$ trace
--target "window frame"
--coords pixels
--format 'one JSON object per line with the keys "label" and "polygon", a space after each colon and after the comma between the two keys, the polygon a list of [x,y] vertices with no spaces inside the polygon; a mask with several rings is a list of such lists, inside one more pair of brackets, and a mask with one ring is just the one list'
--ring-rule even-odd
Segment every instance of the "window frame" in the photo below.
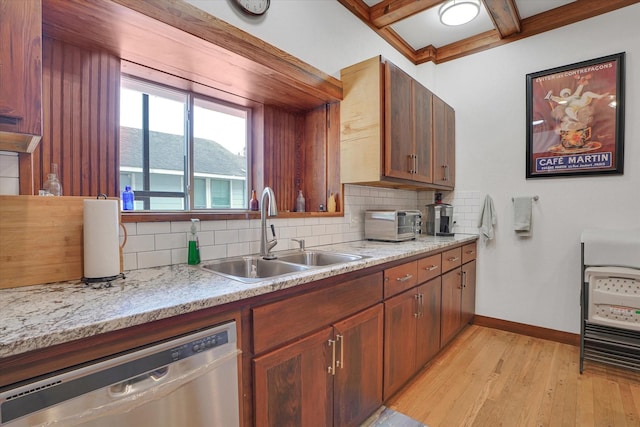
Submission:
{"label": "window frame", "polygon": [[[134,74],[122,72],[118,90],[124,86],[130,89],[146,92],[171,99],[167,94],[173,94],[176,98],[184,96],[185,109],[184,138],[185,150],[183,192],[143,190],[136,190],[136,201],[140,200],[144,201],[144,210],[122,213],[129,217],[135,217],[136,222],[142,220],[146,215],[161,216],[182,216],[197,212],[198,216],[216,214],[245,216],[249,211],[248,200],[253,181],[253,155],[254,150],[252,134],[253,124],[253,109],[256,105],[244,105],[233,102],[195,91],[191,88],[186,88],[181,85],[173,86],[142,78]],[[195,182],[194,154],[195,144],[194,123],[194,108],[198,102],[206,104],[208,109],[220,112],[242,112],[234,115],[245,118],[245,166],[246,170],[243,208],[202,208],[194,209],[195,201]],[[143,145],[147,147],[143,155],[143,179],[145,188],[149,188],[150,174],[148,144],[148,128],[149,110],[148,103],[143,107],[143,138],[147,138]],[[176,197],[183,201],[184,209],[166,210],[150,210],[150,197]],[[131,171],[122,171],[120,162],[118,168],[119,173],[136,173]],[[233,187],[232,180],[229,180],[230,193]],[[148,95],[144,94],[143,99],[148,99]],[[145,177],[145,170],[149,175]]]}

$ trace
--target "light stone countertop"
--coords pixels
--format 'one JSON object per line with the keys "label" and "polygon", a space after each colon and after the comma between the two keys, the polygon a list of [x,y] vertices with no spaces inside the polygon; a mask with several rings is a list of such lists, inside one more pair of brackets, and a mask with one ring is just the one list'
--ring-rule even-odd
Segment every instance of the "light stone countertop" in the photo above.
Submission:
{"label": "light stone countertop", "polygon": [[453,237],[441,237],[425,236],[413,241],[398,243],[363,241],[315,247],[309,249],[357,254],[370,257],[344,264],[315,268],[281,277],[250,283],[244,283],[223,277],[198,267],[183,264],[128,271],[125,279],[115,280],[110,288],[94,289],[78,281],[73,281],[14,288],[0,290],[0,358],[6,357],[74,340],[228,303],[361,269],[462,243],[476,241],[477,235],[457,234]]}

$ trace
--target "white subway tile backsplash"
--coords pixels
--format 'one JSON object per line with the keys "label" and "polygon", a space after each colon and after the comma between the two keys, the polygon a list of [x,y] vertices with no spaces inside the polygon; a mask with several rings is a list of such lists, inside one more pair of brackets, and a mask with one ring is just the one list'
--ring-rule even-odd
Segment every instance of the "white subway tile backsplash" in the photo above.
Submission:
{"label": "white subway tile backsplash", "polygon": [[168,265],[172,264],[171,254],[171,250],[165,250],[161,251],[141,252],[137,253],[137,258],[138,268],[147,268]]}
{"label": "white subway tile backsplash", "polygon": [[[154,235],[150,234],[148,235],[139,235],[129,236],[125,245],[123,249],[123,253],[135,253],[151,251],[155,250],[155,240]],[[138,223],[139,227],[142,223]]]}
{"label": "white subway tile backsplash", "polygon": [[227,245],[205,246],[200,245],[200,254],[201,260],[211,260],[216,259],[223,258],[227,257]]}
{"label": "white subway tile backsplash", "polygon": [[152,234],[171,233],[171,222],[145,222],[143,223],[137,223],[137,234],[141,235]]}
{"label": "white subway tile backsplash", "polygon": [[[278,241],[275,251],[298,248],[298,243],[290,239],[303,238],[307,247],[361,240],[364,236],[364,210],[382,208],[391,209],[416,209],[433,202],[433,191],[418,192],[348,185],[344,185],[344,217],[268,218],[267,225],[274,224]],[[186,263],[187,255],[187,242],[191,225],[191,221],[177,221],[177,222],[125,224],[129,237],[124,249],[124,260],[125,270],[161,265]],[[202,261],[259,253],[261,219],[245,220],[201,221],[198,225],[198,237],[200,245],[200,253]],[[459,221],[456,232],[473,228],[473,218],[469,219],[469,215],[476,216],[479,211],[479,192],[462,192],[458,195],[448,194],[461,208],[456,214]],[[478,200],[469,204],[468,199]]]}
{"label": "white subway tile backsplash", "polygon": [[137,260],[137,253],[124,253],[123,256],[123,268],[125,271],[138,269]]}
{"label": "white subway tile backsplash", "polygon": [[171,249],[175,249],[187,246],[187,235],[184,233],[172,233],[168,234],[155,234],[155,249],[158,250]]}
{"label": "white subway tile backsplash", "polygon": [[[188,257],[188,248],[184,247],[182,248],[172,249],[171,252],[171,264],[180,264],[187,263]],[[201,256],[202,258],[202,253]]]}
{"label": "white subway tile backsplash", "polygon": [[219,221],[204,221],[200,222],[200,226],[202,231],[209,231],[226,230],[227,228],[227,222],[226,220],[223,220]]}
{"label": "white subway tile backsplash", "polygon": [[238,230],[216,230],[215,233],[215,245],[224,244],[230,244],[238,242]]}
{"label": "white subway tile backsplash", "polygon": [[0,177],[0,195],[19,195],[19,178]]}
{"label": "white subway tile backsplash", "polygon": [[[214,231],[201,231],[197,233],[196,233],[199,243],[200,246],[205,246],[214,245],[215,243],[215,237]],[[190,233],[184,235],[187,236],[187,240]]]}
{"label": "white subway tile backsplash", "polygon": [[231,243],[227,245],[227,256],[231,256],[230,257],[246,255],[251,253],[251,245],[247,242],[243,243]]}
{"label": "white subway tile backsplash", "polygon": [[2,151],[0,154],[0,177],[11,178],[19,178],[19,159],[17,153],[6,152]]}

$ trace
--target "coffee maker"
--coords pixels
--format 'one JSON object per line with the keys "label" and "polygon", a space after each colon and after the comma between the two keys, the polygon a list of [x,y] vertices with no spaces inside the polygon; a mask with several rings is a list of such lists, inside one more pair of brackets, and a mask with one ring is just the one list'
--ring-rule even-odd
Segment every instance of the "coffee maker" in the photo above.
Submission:
{"label": "coffee maker", "polygon": [[453,217],[453,206],[445,203],[437,203],[426,205],[426,235],[443,236],[454,236],[453,229],[454,224]]}

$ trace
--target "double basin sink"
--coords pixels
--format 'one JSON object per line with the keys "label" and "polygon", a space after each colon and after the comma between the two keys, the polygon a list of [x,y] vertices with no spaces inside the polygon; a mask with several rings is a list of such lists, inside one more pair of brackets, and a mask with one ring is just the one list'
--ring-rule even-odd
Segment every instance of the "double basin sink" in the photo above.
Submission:
{"label": "double basin sink", "polygon": [[340,264],[367,258],[366,256],[352,254],[307,250],[302,251],[297,251],[278,254],[276,259],[267,260],[258,255],[247,256],[216,261],[203,265],[202,268],[226,277],[243,282],[250,283],[307,270],[318,267]]}

